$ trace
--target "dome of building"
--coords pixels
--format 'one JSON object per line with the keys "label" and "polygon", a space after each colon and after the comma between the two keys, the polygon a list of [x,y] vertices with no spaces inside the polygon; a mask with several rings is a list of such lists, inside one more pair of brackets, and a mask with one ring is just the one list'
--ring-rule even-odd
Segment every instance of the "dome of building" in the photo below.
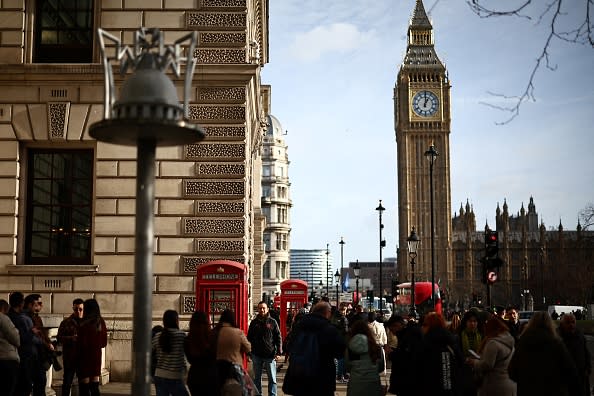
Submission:
{"label": "dome of building", "polygon": [[281,137],[284,135],[284,131],[280,122],[276,117],[272,115],[267,115],[268,121],[268,127],[266,132],[266,136],[273,137]]}

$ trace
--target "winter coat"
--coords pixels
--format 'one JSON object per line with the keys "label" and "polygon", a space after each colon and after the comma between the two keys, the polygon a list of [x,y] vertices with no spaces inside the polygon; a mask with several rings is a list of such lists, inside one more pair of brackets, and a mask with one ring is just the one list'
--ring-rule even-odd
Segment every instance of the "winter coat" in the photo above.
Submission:
{"label": "winter coat", "polygon": [[518,396],[532,395],[547,396],[566,396],[579,394],[572,390],[577,380],[577,373],[575,365],[561,339],[551,334],[546,329],[535,328],[524,331],[518,342],[514,353],[508,367],[509,377],[517,383]]}
{"label": "winter coat", "polygon": [[103,319],[93,319],[87,320],[83,319],[79,328],[77,338],[77,357],[78,361],[77,368],[77,376],[79,380],[85,378],[99,377],[101,373],[102,350],[107,344],[107,332],[106,325]]}
{"label": "winter coat", "polygon": [[476,372],[482,379],[478,392],[478,396],[515,396],[517,393],[516,383],[512,381],[509,377],[507,369],[513,354],[514,348],[514,337],[508,332],[504,332],[498,336],[487,340],[481,353],[481,358],[475,363],[474,368]]}
{"label": "winter coat", "polygon": [[216,360],[225,360],[229,362],[241,365],[243,364],[243,354],[249,354],[252,350],[252,346],[246,337],[245,333],[240,329],[232,326],[227,323],[223,323],[221,327],[217,331],[218,331],[216,347]]}
{"label": "winter coat", "polygon": [[578,328],[572,333],[559,330],[559,333],[566,347],[576,366],[578,378],[577,388],[579,393],[575,396],[590,396],[590,388],[589,377],[592,370],[590,353],[587,347],[587,342],[583,333]]}
{"label": "winter coat", "polygon": [[262,358],[273,358],[277,355],[281,355],[281,345],[282,343],[280,331],[277,321],[268,314],[264,316],[258,314],[250,323],[247,335],[247,339],[251,344],[252,354]]}
{"label": "winter coat", "polygon": [[383,359],[381,355],[376,362],[372,361],[369,353],[367,337],[363,334],[356,334],[350,340],[348,344],[348,348],[345,354],[345,365],[346,369],[350,374],[347,390],[347,396],[374,396],[382,394],[380,372],[384,371]]}
{"label": "winter coat", "polygon": [[422,339],[423,338],[420,327],[416,323],[409,322],[406,327],[397,333],[398,340],[398,344],[397,348],[393,349],[389,356],[392,366],[390,377],[390,381],[389,392],[401,396],[417,395],[416,387],[424,374],[417,371],[418,361],[421,357],[420,352],[423,346]]}
{"label": "winter coat", "polygon": [[11,320],[6,314],[0,313],[0,360],[12,360],[19,362],[18,348],[20,344],[20,339],[19,332]]}
{"label": "winter coat", "polygon": [[300,379],[291,377],[291,371],[290,358],[292,345],[291,341],[287,342],[287,351],[289,354],[289,367],[283,382],[289,382],[286,387],[283,383],[283,392],[287,394],[302,395],[334,395],[336,388],[336,367],[333,359],[343,358],[346,346],[344,340],[340,335],[335,327],[324,316],[314,313],[305,316],[298,323],[294,325],[292,331],[295,335],[293,340],[297,340],[299,332],[304,331],[311,332],[317,334],[319,349],[319,359],[320,369],[315,378],[310,381],[300,381]]}
{"label": "winter coat", "polygon": [[460,370],[464,363],[464,358],[461,351],[457,346],[454,338],[450,332],[445,328],[437,327],[429,330],[423,337],[423,345],[419,362],[418,372],[421,373],[418,390],[418,395],[446,396],[459,395],[461,390],[460,381]]}

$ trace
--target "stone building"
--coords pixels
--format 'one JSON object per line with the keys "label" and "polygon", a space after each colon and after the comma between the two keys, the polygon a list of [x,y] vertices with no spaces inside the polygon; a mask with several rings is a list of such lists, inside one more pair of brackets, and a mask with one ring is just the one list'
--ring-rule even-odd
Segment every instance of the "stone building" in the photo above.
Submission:
{"label": "stone building", "polygon": [[268,296],[273,296],[280,291],[280,283],[290,277],[290,214],[291,203],[290,194],[290,182],[288,174],[289,163],[287,146],[284,139],[284,131],[281,124],[277,118],[267,112],[268,116],[268,126],[262,143],[262,211],[266,219],[266,227],[264,231],[264,240],[266,259],[262,271],[263,292]]}
{"label": "stone building", "polygon": [[[100,60],[96,29],[101,27],[128,45],[133,44],[133,35],[141,26],[161,28],[167,45],[191,31],[198,31],[197,61],[190,100],[190,121],[203,125],[207,138],[199,144],[156,149],[155,226],[153,321],[160,322],[164,309],[177,309],[182,315],[182,328],[194,309],[195,273],[197,266],[215,259],[229,259],[249,265],[250,299],[258,299],[262,289],[261,269],[264,262],[263,231],[265,220],[261,212],[261,143],[268,121],[263,103],[260,70],[268,61],[268,0],[141,0],[65,1],[3,0],[0,11],[0,293],[5,299],[11,291],[43,294],[45,325],[56,326],[70,310],[74,297],[97,298],[109,328],[109,344],[105,352],[105,369],[113,381],[129,380],[134,267],[136,148],[99,143],[88,136],[89,126],[103,117],[104,72]],[[182,79],[174,81],[181,94]],[[116,88],[123,80],[116,76]]]}

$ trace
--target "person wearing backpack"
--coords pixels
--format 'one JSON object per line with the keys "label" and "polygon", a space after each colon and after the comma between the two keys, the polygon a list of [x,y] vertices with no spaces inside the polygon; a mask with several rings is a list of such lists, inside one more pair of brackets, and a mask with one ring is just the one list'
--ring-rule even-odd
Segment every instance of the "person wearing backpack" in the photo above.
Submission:
{"label": "person wearing backpack", "polygon": [[300,396],[333,396],[336,389],[335,377],[336,373],[334,360],[344,356],[346,345],[345,340],[340,335],[336,327],[330,323],[331,313],[331,305],[325,301],[321,301],[314,306],[311,313],[304,316],[298,323],[293,326],[291,338],[287,342],[287,351],[289,355],[289,365],[284,380],[282,389],[285,394]]}
{"label": "person wearing backpack", "polygon": [[281,356],[281,345],[282,341],[278,322],[270,316],[268,307],[265,301],[258,302],[258,314],[251,322],[249,326],[247,337],[252,346],[251,357],[254,374],[254,382],[260,395],[262,395],[261,377],[263,369],[265,369],[268,377],[268,396],[276,396],[277,392],[276,369],[276,360]]}

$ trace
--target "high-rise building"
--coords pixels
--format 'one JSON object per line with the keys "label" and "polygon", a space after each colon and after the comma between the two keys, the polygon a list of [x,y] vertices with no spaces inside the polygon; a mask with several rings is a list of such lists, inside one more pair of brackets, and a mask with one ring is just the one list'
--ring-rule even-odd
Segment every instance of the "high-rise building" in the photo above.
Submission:
{"label": "high-rise building", "polygon": [[[264,230],[264,242],[266,257],[262,270],[262,293],[272,296],[280,290],[280,283],[289,278],[290,218],[291,198],[290,200],[289,162],[287,148],[284,138],[285,133],[279,120],[269,113],[267,117],[268,125],[263,140],[261,149],[262,167],[262,211],[266,219],[266,226]],[[270,101],[270,94],[264,96]],[[268,87],[264,88],[269,91]]]}
{"label": "high-rise building", "polygon": [[[328,285],[332,286],[334,281],[333,262],[334,262],[332,254],[329,249],[291,249],[290,254],[290,275],[292,279],[300,279],[305,281],[312,287],[319,288],[321,281],[324,288]],[[329,289],[334,290],[331,286]]]}

